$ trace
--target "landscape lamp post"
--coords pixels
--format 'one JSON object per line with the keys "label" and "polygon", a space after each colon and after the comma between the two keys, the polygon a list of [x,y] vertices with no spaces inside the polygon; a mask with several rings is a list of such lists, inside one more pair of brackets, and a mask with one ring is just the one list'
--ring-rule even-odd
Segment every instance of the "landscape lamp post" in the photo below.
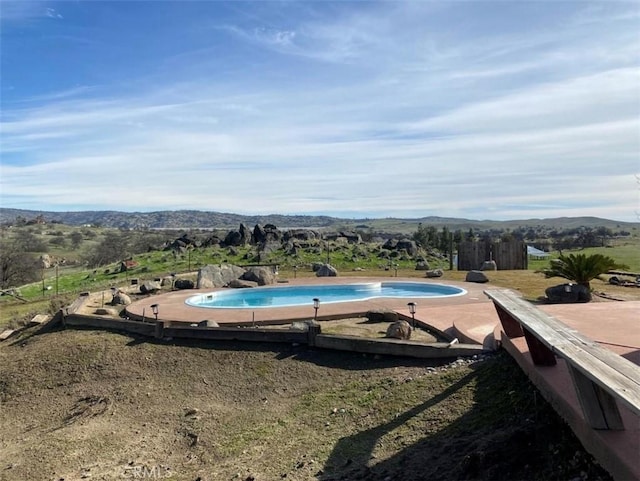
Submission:
{"label": "landscape lamp post", "polygon": [[412,330],[415,330],[415,319],[416,307],[416,303],[414,302],[409,302],[408,304],[409,310],[412,316]]}
{"label": "landscape lamp post", "polygon": [[296,265],[293,266],[294,274],[294,280],[297,276],[297,272],[298,266]]}
{"label": "landscape lamp post", "polygon": [[159,306],[158,304],[153,304],[150,306],[155,317],[156,322],[158,320]]}
{"label": "landscape lamp post", "polygon": [[313,305],[315,312],[314,317],[314,321],[318,320],[317,319],[317,315],[319,307],[320,302],[319,298],[314,298],[313,301]]}

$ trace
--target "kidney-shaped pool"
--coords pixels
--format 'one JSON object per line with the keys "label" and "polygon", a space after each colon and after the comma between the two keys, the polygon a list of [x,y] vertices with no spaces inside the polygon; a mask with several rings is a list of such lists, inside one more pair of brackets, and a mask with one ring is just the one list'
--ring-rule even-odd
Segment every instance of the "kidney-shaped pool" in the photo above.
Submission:
{"label": "kidney-shaped pool", "polygon": [[360,283],[325,285],[307,285],[268,287],[262,287],[247,289],[234,289],[211,292],[190,297],[185,301],[189,306],[209,308],[262,308],[287,307],[309,305],[315,297],[323,303],[331,303],[361,301],[376,298],[436,298],[458,296],[464,295],[468,292],[461,288],[442,284],[411,282],[374,282],[370,283]]}

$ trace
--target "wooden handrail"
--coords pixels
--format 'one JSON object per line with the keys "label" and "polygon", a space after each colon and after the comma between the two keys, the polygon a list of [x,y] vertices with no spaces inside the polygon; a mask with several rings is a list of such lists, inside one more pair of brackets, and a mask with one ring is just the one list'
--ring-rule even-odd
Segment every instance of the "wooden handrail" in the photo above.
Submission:
{"label": "wooden handrail", "polygon": [[635,414],[640,416],[640,367],[598,344],[525,300],[517,293],[508,289],[491,289],[484,292],[494,303],[506,335],[510,338],[525,337],[532,359],[536,365],[554,365],[556,356],[564,359],[567,364],[584,414],[591,426],[597,429],[624,429],[617,405],[617,401],[621,402]]}

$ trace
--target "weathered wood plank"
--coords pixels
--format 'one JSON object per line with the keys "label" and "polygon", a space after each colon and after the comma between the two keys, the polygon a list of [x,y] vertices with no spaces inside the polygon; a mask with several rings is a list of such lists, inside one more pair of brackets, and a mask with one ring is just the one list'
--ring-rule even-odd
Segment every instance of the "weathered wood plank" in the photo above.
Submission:
{"label": "weathered wood plank", "polygon": [[585,376],[579,371],[569,364],[568,368],[575,387],[578,394],[578,398],[587,422],[595,429],[602,429],[623,430],[624,426],[614,397],[605,391],[597,384]]}

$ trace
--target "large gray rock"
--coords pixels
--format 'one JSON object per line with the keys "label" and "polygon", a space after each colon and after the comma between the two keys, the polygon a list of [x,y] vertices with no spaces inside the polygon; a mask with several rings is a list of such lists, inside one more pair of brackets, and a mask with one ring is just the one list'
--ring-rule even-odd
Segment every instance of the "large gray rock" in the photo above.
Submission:
{"label": "large gray rock", "polygon": [[242,234],[238,231],[229,231],[225,238],[223,242],[225,246],[238,246],[242,245],[243,241]]}
{"label": "large gray rock", "polygon": [[241,223],[239,227],[239,232],[241,237],[240,244],[240,245],[244,245],[250,242],[251,238],[251,232],[244,223]]}
{"label": "large gray rock", "polygon": [[383,309],[377,310],[371,310],[367,312],[365,316],[370,323],[389,322],[393,322],[398,321],[398,313],[394,311]]}
{"label": "large gray rock", "polygon": [[488,282],[489,280],[486,275],[481,271],[473,270],[468,272],[465,279],[467,282],[484,283]]}
{"label": "large gray rock", "polygon": [[565,283],[567,284],[558,285],[547,288],[545,291],[546,296],[549,302],[556,303],[568,303],[589,302],[591,299],[591,294],[589,289],[585,286],[579,284]]}
{"label": "large gray rock", "polygon": [[319,277],[334,277],[338,276],[338,272],[334,267],[329,264],[323,264],[316,272],[316,276]]}
{"label": "large gray rock", "polygon": [[442,277],[443,275],[443,271],[440,269],[431,269],[433,270],[428,270],[426,273],[426,277],[429,278],[435,278]]}
{"label": "large gray rock", "polygon": [[284,241],[288,241],[292,239],[307,241],[315,239],[320,238],[320,234],[316,231],[308,229],[292,229],[285,231],[283,237]]}
{"label": "large gray rock", "polygon": [[131,304],[132,301],[130,297],[125,293],[120,290],[117,290],[114,294],[111,303],[113,305],[127,305]]}
{"label": "large gray rock", "polygon": [[216,288],[223,287],[233,280],[242,277],[246,270],[238,266],[226,264],[220,265],[208,265],[203,267],[198,271],[198,275],[196,283],[196,287],[199,289]]}
{"label": "large gray rock", "polygon": [[193,281],[189,279],[176,279],[174,286],[175,289],[192,289],[196,286],[195,285]]}
{"label": "large gray rock", "polygon": [[416,242],[410,239],[405,238],[398,241],[396,246],[396,250],[400,251],[401,250],[405,250],[411,257],[417,254],[418,250]]}
{"label": "large gray rock", "polygon": [[485,271],[497,271],[497,265],[495,261],[494,260],[490,260],[488,261],[484,261],[480,269],[480,270]]}
{"label": "large gray rock", "polygon": [[283,245],[279,241],[271,240],[267,240],[260,244],[259,243],[258,249],[260,254],[265,255],[272,253],[280,249]]}
{"label": "large gray rock", "polygon": [[51,267],[52,263],[51,257],[47,254],[42,254],[40,257],[40,267],[43,269],[48,269]]}
{"label": "large gray rock", "polygon": [[426,271],[430,269],[430,267],[427,261],[425,260],[420,260],[416,262],[415,270],[422,270]]}
{"label": "large gray rock", "polygon": [[391,238],[387,240],[382,246],[383,249],[391,250],[395,250],[397,248],[398,240],[394,238]]}
{"label": "large gray rock", "polygon": [[406,340],[410,340],[412,330],[410,325],[407,321],[401,320],[403,321],[396,321],[389,325],[386,332],[386,337],[399,339]]}
{"label": "large gray rock", "polygon": [[197,323],[198,327],[204,327],[215,328],[220,327],[218,323],[214,320],[204,320]]}
{"label": "large gray rock", "polygon": [[148,294],[156,292],[160,290],[161,290],[161,285],[159,281],[146,281],[146,282],[140,285],[139,289],[142,294]]}
{"label": "large gray rock", "polygon": [[250,267],[240,278],[244,280],[256,282],[260,285],[270,285],[275,283],[276,278],[274,273],[272,269],[267,267]]}
{"label": "large gray rock", "polygon": [[234,279],[228,283],[227,287],[232,288],[253,288],[258,286],[258,283],[254,281],[250,281],[241,279]]}

